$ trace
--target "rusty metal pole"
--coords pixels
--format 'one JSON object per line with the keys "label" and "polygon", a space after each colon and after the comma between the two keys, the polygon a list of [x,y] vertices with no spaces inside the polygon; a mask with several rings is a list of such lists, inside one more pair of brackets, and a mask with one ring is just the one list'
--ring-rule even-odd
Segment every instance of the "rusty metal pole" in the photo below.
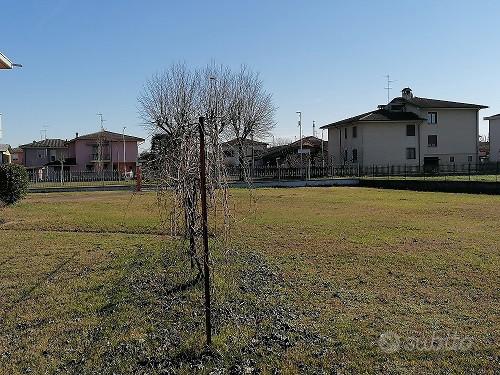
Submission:
{"label": "rusty metal pole", "polygon": [[206,194],[206,158],[205,149],[204,126],[204,117],[199,117],[199,124],[200,148],[200,180],[202,219],[202,230],[204,254],[204,278],[205,300],[206,335],[207,341],[207,345],[211,345],[211,333],[212,329],[211,324],[210,289],[209,249],[208,238],[207,192]]}

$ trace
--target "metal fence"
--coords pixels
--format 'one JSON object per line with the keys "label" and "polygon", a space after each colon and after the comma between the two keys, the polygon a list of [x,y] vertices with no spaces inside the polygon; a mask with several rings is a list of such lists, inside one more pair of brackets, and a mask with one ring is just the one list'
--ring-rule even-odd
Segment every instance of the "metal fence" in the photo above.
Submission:
{"label": "metal fence", "polygon": [[474,164],[470,164],[455,164],[428,166],[408,165],[372,165],[368,166],[354,165],[330,166],[323,167],[315,166],[300,168],[263,167],[249,168],[232,168],[228,169],[228,175],[230,180],[234,181],[246,179],[261,180],[313,179],[322,178],[347,178],[400,179],[415,179],[456,180],[485,181],[498,182],[500,179],[500,163],[486,163]]}
{"label": "metal fence", "polygon": [[92,186],[115,185],[132,185],[135,183],[131,175],[126,175],[118,171],[65,171],[63,172],[55,170],[43,170],[39,171],[29,171],[28,174],[30,182],[30,187],[34,188],[65,187],[83,187]]}
{"label": "metal fence", "polygon": [[[303,180],[327,178],[353,178],[376,179],[404,179],[464,181],[475,181],[500,182],[500,163],[482,163],[480,164],[454,164],[434,166],[386,165],[376,165],[366,166],[356,165],[334,166],[310,166],[302,168],[265,167],[245,168],[234,167],[226,169],[230,181],[236,181],[251,180],[255,181],[278,180]],[[124,174],[118,171],[63,171],[44,170],[43,172],[29,172],[30,188],[80,187],[107,186],[134,186],[136,182],[133,176]],[[149,173],[146,169],[143,174],[144,178],[142,184],[147,185],[155,185],[154,178],[154,173]]]}

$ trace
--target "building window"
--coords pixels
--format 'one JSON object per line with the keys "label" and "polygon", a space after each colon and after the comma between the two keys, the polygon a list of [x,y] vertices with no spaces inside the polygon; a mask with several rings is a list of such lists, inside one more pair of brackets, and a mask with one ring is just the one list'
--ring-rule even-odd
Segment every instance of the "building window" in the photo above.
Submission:
{"label": "building window", "polygon": [[353,149],[352,152],[352,159],[355,164],[358,160],[358,154],[357,149]]}
{"label": "building window", "polygon": [[473,160],[473,156],[468,156],[468,162],[472,162]]}
{"label": "building window", "polygon": [[406,151],[406,159],[411,160],[417,159],[416,158],[416,148],[407,148]]}
{"label": "building window", "polygon": [[415,126],[414,124],[410,124],[406,126],[406,135],[409,136],[415,136],[416,132],[415,134]]}
{"label": "building window", "polygon": [[345,149],[344,154],[344,161],[347,161],[348,157],[348,151],[349,150]]}
{"label": "building window", "polygon": [[438,120],[438,116],[437,112],[428,112],[428,124],[437,124]]}
{"label": "building window", "polygon": [[437,135],[428,135],[428,147],[437,147]]}
{"label": "building window", "polygon": [[347,128],[344,128],[344,138],[347,139]]}
{"label": "building window", "polygon": [[354,126],[352,129],[352,136],[353,138],[357,138],[357,126]]}
{"label": "building window", "polygon": [[450,163],[454,163],[455,161],[455,157],[454,156],[450,156],[449,161],[450,159]]}

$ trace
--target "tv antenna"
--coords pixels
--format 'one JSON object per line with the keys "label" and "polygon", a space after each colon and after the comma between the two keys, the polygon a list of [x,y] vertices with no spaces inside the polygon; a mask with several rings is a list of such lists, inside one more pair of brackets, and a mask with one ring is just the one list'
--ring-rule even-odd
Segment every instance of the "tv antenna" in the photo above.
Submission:
{"label": "tv antenna", "polygon": [[313,131],[313,137],[316,137],[316,133],[315,122],[314,119],[312,123]]}
{"label": "tv antenna", "polygon": [[100,170],[103,171],[103,144],[104,128],[103,124],[105,120],[102,113],[97,113],[97,117],[98,115],[100,119],[100,131],[98,132],[97,147],[97,159],[98,165]]}
{"label": "tv antenna", "polygon": [[45,139],[46,141],[47,137],[47,131],[48,127],[49,126],[45,125],[40,130],[40,139],[41,141]]}
{"label": "tv antenna", "polygon": [[100,118],[100,125],[101,131],[105,131],[104,130],[103,124],[105,120],[106,121],[107,120],[103,119],[103,114],[101,113],[97,113],[97,116],[101,117]]}
{"label": "tv antenna", "polygon": [[390,90],[392,89],[391,84],[397,82],[396,80],[392,80],[390,79],[390,75],[386,75],[387,83],[387,87],[385,87],[385,90],[387,90],[387,103],[391,102],[390,101]]}

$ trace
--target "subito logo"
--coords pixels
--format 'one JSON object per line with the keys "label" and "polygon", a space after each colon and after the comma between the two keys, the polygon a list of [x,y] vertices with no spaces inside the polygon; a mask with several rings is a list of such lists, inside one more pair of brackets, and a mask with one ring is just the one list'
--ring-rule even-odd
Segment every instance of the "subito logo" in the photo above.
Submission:
{"label": "subito logo", "polygon": [[382,334],[381,334],[379,338],[378,343],[380,350],[381,350],[386,353],[393,353],[397,352],[400,348],[400,337],[396,334],[392,332],[386,332]]}

